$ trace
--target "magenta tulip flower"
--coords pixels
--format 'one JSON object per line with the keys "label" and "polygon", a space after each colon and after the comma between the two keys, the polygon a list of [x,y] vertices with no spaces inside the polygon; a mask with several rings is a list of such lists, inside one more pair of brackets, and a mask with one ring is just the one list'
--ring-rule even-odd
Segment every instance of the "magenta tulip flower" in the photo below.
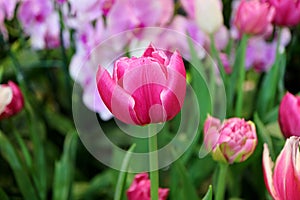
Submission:
{"label": "magenta tulip flower", "polygon": [[[147,173],[141,173],[136,175],[130,187],[127,191],[127,196],[128,200],[150,200],[150,186],[151,184]],[[169,190],[170,189],[161,188],[160,187],[158,191],[159,195],[159,200],[166,200],[168,196]]]}
{"label": "magenta tulip flower", "polygon": [[235,162],[240,162],[244,161],[250,157],[254,151],[257,144],[257,138],[255,126],[252,121],[247,121],[247,123],[244,119],[236,118],[231,118],[226,120],[221,124],[220,120],[209,115],[205,122],[204,127],[204,143],[207,150],[212,150],[212,155],[215,160],[231,164]]}
{"label": "magenta tulip flower", "polygon": [[180,110],[183,104],[186,88],[186,74],[182,58],[178,51],[171,53],[156,49],[154,46],[150,45],[146,50],[141,58],[134,57],[130,58],[124,57],[116,61],[114,66],[113,77],[101,66],[99,68],[96,76],[98,91],[104,103],[116,118],[128,124],[143,125],[162,122],[172,119]]}
{"label": "magenta tulip flower", "polygon": [[275,8],[276,12],[275,16],[273,20],[273,23],[280,26],[294,26],[300,23],[300,1],[298,0],[265,0],[263,1],[267,2]]}
{"label": "magenta tulip flower", "polygon": [[291,136],[300,136],[300,96],[295,96],[287,91],[280,104],[279,110],[279,114],[278,118],[280,127],[283,134],[286,138],[290,137]]}
{"label": "magenta tulip flower", "polygon": [[275,11],[276,10],[267,3],[260,2],[257,0],[245,1],[247,0],[242,0],[238,7],[235,15],[234,22],[235,26],[243,33],[253,35],[258,35],[263,34],[272,26],[271,23],[274,17]]}
{"label": "magenta tulip flower", "polygon": [[274,200],[298,200],[300,192],[300,177],[299,164],[300,158],[299,147],[300,138],[293,136],[287,139],[284,147],[279,155],[276,160],[275,167],[269,155],[269,150],[267,144],[264,144],[263,159],[263,164],[264,180],[267,188]]}
{"label": "magenta tulip flower", "polygon": [[18,86],[13,82],[9,80],[8,84],[1,84],[0,87],[0,119],[7,118],[12,116],[16,114],[21,111],[24,105],[24,101],[22,93]]}

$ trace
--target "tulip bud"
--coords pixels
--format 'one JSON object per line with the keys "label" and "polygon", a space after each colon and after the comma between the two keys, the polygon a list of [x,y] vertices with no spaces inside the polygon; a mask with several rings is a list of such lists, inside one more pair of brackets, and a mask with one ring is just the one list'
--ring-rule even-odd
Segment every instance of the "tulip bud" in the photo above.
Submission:
{"label": "tulip bud", "polygon": [[[275,167],[269,155],[269,150],[267,144],[264,144],[263,159],[263,166],[264,180],[267,188],[274,200],[292,199],[294,200],[299,199],[300,189],[300,180],[299,165],[300,157],[299,148],[300,138],[293,136],[287,139],[284,147],[279,155],[276,160]],[[272,173],[273,166],[274,169]]]}
{"label": "tulip bud", "polygon": [[275,16],[273,20],[273,23],[280,26],[294,26],[300,23],[300,1],[298,0],[265,0],[263,1],[267,2],[275,8],[276,12],[275,11]]}
{"label": "tulip bud", "polygon": [[220,1],[218,0],[198,0],[194,3],[196,3],[195,8],[195,15],[196,21],[201,30],[208,34],[210,34],[214,33],[219,30],[223,23],[222,6]]}
{"label": "tulip bud", "polygon": [[24,105],[24,101],[23,96],[20,89],[19,88],[14,82],[10,81],[9,80],[8,84],[1,84],[0,87],[0,119],[7,118],[16,114],[21,111]]}
{"label": "tulip bud", "polygon": [[220,120],[209,115],[205,122],[204,127],[204,143],[207,150],[212,150],[212,155],[215,160],[225,162],[231,164],[235,162],[241,162],[247,160],[254,151],[257,144],[257,139],[255,125],[250,121],[246,122],[244,119],[236,118],[231,118],[226,120],[221,124]]}
{"label": "tulip bud", "polygon": [[142,125],[163,122],[172,119],[180,110],[183,104],[186,90],[186,74],[182,58],[178,51],[171,53],[166,53],[163,51],[155,49],[151,44],[146,50],[141,58],[134,57],[130,58],[124,57],[116,61],[114,66],[113,77],[111,78],[109,74],[104,68],[100,66],[96,75],[98,91],[104,103],[116,118],[128,124]]}
{"label": "tulip bud", "polygon": [[254,0],[250,1],[242,0],[237,9],[234,20],[234,23],[239,30],[243,33],[253,35],[258,35],[266,33],[270,28],[272,20],[273,20],[275,12],[275,9],[272,7],[267,3],[263,3],[258,1],[259,0]]}
{"label": "tulip bud", "polygon": [[288,92],[287,92],[283,98],[280,104],[279,110],[279,114],[278,118],[280,127],[283,134],[286,138],[290,137],[291,136],[300,136],[300,96],[295,96]]}
{"label": "tulip bud", "polygon": [[[150,191],[151,183],[148,177],[148,174],[146,173],[141,173],[136,175],[130,187],[127,191],[127,196],[128,200],[149,200],[151,199],[150,195]],[[158,192],[159,194],[159,200],[166,200],[168,196],[169,190],[170,189],[159,188]]]}

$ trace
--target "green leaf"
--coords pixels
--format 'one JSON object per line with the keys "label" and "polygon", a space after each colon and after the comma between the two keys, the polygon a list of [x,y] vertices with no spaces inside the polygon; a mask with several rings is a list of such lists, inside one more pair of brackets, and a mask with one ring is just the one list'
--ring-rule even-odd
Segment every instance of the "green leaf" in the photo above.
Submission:
{"label": "green leaf", "polygon": [[116,187],[115,193],[114,200],[122,200],[124,191],[125,183],[126,183],[127,171],[129,164],[131,156],[131,154],[134,150],[136,146],[136,144],[133,144],[129,149],[126,154],[123,161],[119,175]]}
{"label": "green leaf", "polygon": [[7,195],[1,187],[0,188],[0,199],[3,200],[9,200],[8,196]]}
{"label": "green leaf", "polygon": [[27,169],[23,166],[21,161],[16,152],[13,146],[3,133],[0,130],[0,148],[2,156],[4,157],[9,164],[12,169],[15,178],[19,188],[25,200],[37,200],[40,198],[37,198],[37,194],[31,181],[28,172],[27,174]]}
{"label": "green leaf", "polygon": [[65,140],[63,153],[60,161],[58,161],[55,165],[54,179],[53,186],[53,200],[66,200],[70,198],[71,192],[74,173],[74,169],[76,153],[77,145],[77,134],[76,132],[72,132],[67,135]]}
{"label": "green leaf", "polygon": [[263,123],[259,117],[257,113],[255,113],[254,116],[254,121],[257,128],[258,137],[259,135],[263,142],[263,143],[267,143],[268,146],[270,151],[270,154],[273,158],[274,154],[274,150],[272,142],[269,131],[268,130]]}
{"label": "green leaf", "polygon": [[210,185],[207,192],[203,198],[201,199],[204,200],[212,200],[213,193],[212,188],[212,186]]}
{"label": "green leaf", "polygon": [[178,160],[173,164],[171,174],[171,183],[172,183],[170,188],[171,194],[170,193],[171,198],[169,199],[174,199],[183,200],[187,199],[192,200],[196,200],[200,199],[198,198],[196,190],[190,177],[186,169],[182,163],[181,164],[181,160]]}

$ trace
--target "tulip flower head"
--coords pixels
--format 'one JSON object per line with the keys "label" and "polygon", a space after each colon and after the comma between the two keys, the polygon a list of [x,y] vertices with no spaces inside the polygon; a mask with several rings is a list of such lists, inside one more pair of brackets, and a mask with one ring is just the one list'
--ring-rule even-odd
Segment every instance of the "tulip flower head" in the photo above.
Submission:
{"label": "tulip flower head", "polygon": [[215,160],[231,164],[235,162],[240,162],[244,161],[251,156],[254,151],[257,144],[257,138],[255,126],[252,121],[247,121],[247,123],[244,119],[236,118],[231,118],[226,120],[221,124],[220,120],[209,115],[205,122],[204,127],[204,143],[207,150],[212,150],[212,155]]}
{"label": "tulip flower head", "polygon": [[8,84],[1,84],[0,87],[0,119],[7,118],[12,116],[16,114],[21,111],[24,105],[24,101],[23,96],[20,89],[19,88],[14,82],[10,81],[9,80]]}
{"label": "tulip flower head", "polygon": [[300,136],[300,96],[295,96],[287,91],[280,104],[279,110],[279,114],[278,118],[280,127],[283,134],[286,138],[290,137],[291,136]]}
{"label": "tulip flower head", "polygon": [[291,27],[289,26],[294,26],[300,23],[300,1],[298,0],[265,0],[263,1],[267,2],[275,8],[276,12],[275,11],[275,16],[273,20],[273,23],[280,26],[286,26]]}
{"label": "tulip flower head", "polygon": [[107,71],[100,65],[96,77],[98,91],[104,103],[114,116],[125,123],[136,125],[144,125],[152,123],[160,123],[172,119],[180,110],[183,104],[186,90],[186,74],[182,58],[177,50],[173,53],[157,50],[154,46],[150,45],[146,50],[141,58],[134,57],[130,58],[125,57],[121,58],[115,62],[112,78]]}
{"label": "tulip flower head", "polygon": [[275,9],[267,3],[261,2],[257,0],[249,0],[251,1],[242,0],[237,9],[237,11],[235,15],[234,22],[235,26],[243,33],[245,34],[256,35],[260,35],[265,33],[270,29],[271,23],[274,17],[275,11]]}
{"label": "tulip flower head", "polygon": [[[146,173],[141,173],[136,175],[130,187],[127,191],[127,194],[128,200],[149,200],[151,199],[150,194],[150,187],[151,183],[148,177],[148,174]],[[170,189],[161,188],[160,187],[158,191],[159,195],[159,200],[166,200],[168,196],[169,190]]]}
{"label": "tulip flower head", "polygon": [[264,144],[263,159],[263,166],[264,180],[267,188],[274,200],[298,200],[300,192],[300,170],[299,166],[300,162],[300,156],[299,149],[300,137],[293,136],[287,139],[284,147],[279,155],[276,160],[275,166],[272,173],[272,169],[274,165],[269,155],[269,150],[267,144]]}

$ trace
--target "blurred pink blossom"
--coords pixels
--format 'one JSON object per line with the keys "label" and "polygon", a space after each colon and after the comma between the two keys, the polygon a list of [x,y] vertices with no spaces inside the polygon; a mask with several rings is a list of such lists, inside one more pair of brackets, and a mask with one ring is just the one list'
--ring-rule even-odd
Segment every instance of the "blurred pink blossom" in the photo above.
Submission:
{"label": "blurred pink blossom", "polygon": [[24,105],[24,99],[22,93],[20,89],[14,82],[10,81],[6,84],[0,84],[0,119],[7,118],[12,116],[18,113],[23,109]]}
{"label": "blurred pink blossom", "polygon": [[300,1],[298,0],[262,0],[263,2],[267,2],[275,8],[276,12],[275,11],[275,16],[273,20],[273,23],[280,26],[295,26],[300,23]]}
{"label": "blurred pink blossom", "polygon": [[[150,181],[147,173],[141,173],[136,175],[135,175],[134,179],[130,187],[127,191],[127,196],[128,200],[151,200],[150,193],[150,189],[151,183]],[[161,188],[158,189],[159,196],[158,200],[166,200],[168,197],[169,189]]]}
{"label": "blurred pink blossom", "polygon": [[10,20],[14,17],[14,13],[16,5],[18,0],[0,0],[0,33],[2,33],[6,39],[7,37],[7,32],[6,28],[4,24],[5,19]]}
{"label": "blurred pink blossom", "polygon": [[[25,33],[29,35],[31,40],[32,47],[36,49],[55,48],[59,47],[60,43],[60,28],[59,17],[58,13],[54,11],[52,1],[48,0],[22,0],[18,12],[18,18],[24,28]],[[68,44],[68,40],[69,36],[67,30],[63,34],[63,38],[66,45]]]}
{"label": "blurred pink blossom", "polygon": [[253,0],[249,1],[243,0],[238,4],[237,9],[234,13],[234,23],[238,30],[245,34],[256,35],[260,35],[264,34],[268,31],[270,30],[272,20],[273,20],[275,12],[275,9],[267,3],[263,3],[258,0]]}
{"label": "blurred pink blossom", "polygon": [[279,112],[278,119],[281,130],[283,134],[286,138],[293,136],[300,136],[300,96],[297,96],[287,92],[282,99],[279,108]]}

